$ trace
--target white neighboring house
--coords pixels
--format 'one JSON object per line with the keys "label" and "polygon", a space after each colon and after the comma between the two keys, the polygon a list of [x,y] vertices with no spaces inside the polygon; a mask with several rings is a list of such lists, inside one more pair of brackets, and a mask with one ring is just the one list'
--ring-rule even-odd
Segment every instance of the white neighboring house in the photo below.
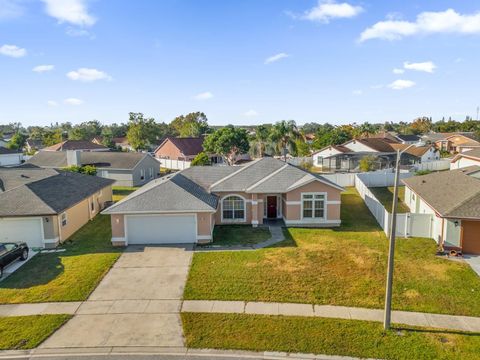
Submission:
{"label": "white neighboring house", "polygon": [[480,149],[476,149],[472,150],[457,154],[452,160],[450,164],[450,168],[451,170],[455,169],[459,169],[475,165],[480,166]]}
{"label": "white neighboring house", "polygon": [[0,147],[6,147],[8,143],[8,141],[6,139],[2,138],[0,138]]}
{"label": "white neighboring house", "polygon": [[0,146],[0,166],[15,166],[21,164],[23,157],[23,153],[16,150],[14,150],[8,149],[4,147]]}

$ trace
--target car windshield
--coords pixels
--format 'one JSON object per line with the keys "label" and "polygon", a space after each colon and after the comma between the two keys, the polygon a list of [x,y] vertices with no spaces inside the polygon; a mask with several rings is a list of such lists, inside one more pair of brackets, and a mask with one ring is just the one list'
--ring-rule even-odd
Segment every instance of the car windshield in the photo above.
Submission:
{"label": "car windshield", "polygon": [[4,244],[0,244],[0,255],[2,255],[7,252],[7,250]]}
{"label": "car windshield", "polygon": [[6,243],[8,244],[4,244],[7,251],[10,251],[18,247],[17,246],[16,244]]}

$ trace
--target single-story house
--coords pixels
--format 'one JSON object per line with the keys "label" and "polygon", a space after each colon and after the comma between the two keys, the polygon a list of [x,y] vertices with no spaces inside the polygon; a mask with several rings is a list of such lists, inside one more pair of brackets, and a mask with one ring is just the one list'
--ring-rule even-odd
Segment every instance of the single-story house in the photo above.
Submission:
{"label": "single-story house", "polygon": [[416,176],[401,180],[405,185],[405,201],[412,213],[434,214],[434,219],[432,226],[434,240],[446,250],[455,250],[470,254],[480,254],[480,166],[472,166],[463,169],[444,171],[421,176]]}
{"label": "single-story house", "polygon": [[44,169],[28,165],[6,168],[0,168],[0,242],[26,242],[31,248],[51,248],[66,240],[90,220],[104,208],[106,203],[112,201],[112,180],[86,175],[52,169]]}
{"label": "single-story house", "polygon": [[[313,165],[320,168],[324,171],[339,171],[343,172],[354,171],[359,171],[360,161],[367,156],[373,156],[376,160],[376,169],[391,168],[396,161],[397,149],[405,149],[408,145],[393,140],[389,137],[383,136],[381,137],[368,137],[350,140],[340,145],[330,145],[312,154],[313,161]],[[402,165],[410,165],[427,161],[439,160],[440,155],[431,145],[412,148],[408,149],[402,158]]]}
{"label": "single-story house", "polygon": [[109,151],[110,149],[100,144],[97,144],[90,141],[82,140],[67,140],[48,147],[44,147],[41,151],[65,151],[69,150],[74,151],[76,150],[81,151],[86,151],[84,152],[90,151],[94,152],[99,151]]}
{"label": "single-story house", "polygon": [[476,149],[468,151],[455,155],[453,159],[451,160],[450,167],[451,170],[463,168],[476,165],[480,167],[480,149]]}
{"label": "single-story house", "polygon": [[405,144],[415,144],[420,142],[421,141],[421,137],[417,135],[411,134],[398,134],[394,136],[400,143]]}
{"label": "single-story house", "polygon": [[141,188],[107,209],[102,213],[111,215],[112,241],[114,245],[123,246],[129,244],[202,243],[212,242],[213,227],[217,224],[242,224],[256,226],[263,224],[266,219],[281,219],[289,226],[333,227],[341,225],[340,212],[342,187],[322,177],[276,159],[265,157],[241,166],[198,166],[189,168],[153,181]]}
{"label": "single-story house", "polygon": [[124,137],[114,137],[112,140],[116,147],[120,148],[125,151],[133,151],[133,149],[128,140],[126,136],[122,136]]}
{"label": "single-story house", "polygon": [[[185,161],[191,162],[199,153],[204,152],[203,147],[204,137],[166,137],[154,151],[156,158],[163,159]],[[212,156],[211,158],[213,163],[217,163],[222,162],[222,158],[217,156]]]}
{"label": "single-story house", "polygon": [[21,151],[14,150],[10,149],[0,146],[0,166],[15,166],[21,164],[21,163],[23,159],[23,155]]}
{"label": "single-story house", "polygon": [[103,152],[63,151],[56,152],[44,151],[40,151],[27,161],[27,163],[44,168],[54,168],[59,169],[74,165],[80,166],[91,165],[96,167],[97,172],[97,176],[114,180],[116,186],[140,186],[160,176],[160,167],[158,162],[149,153],[125,152]]}

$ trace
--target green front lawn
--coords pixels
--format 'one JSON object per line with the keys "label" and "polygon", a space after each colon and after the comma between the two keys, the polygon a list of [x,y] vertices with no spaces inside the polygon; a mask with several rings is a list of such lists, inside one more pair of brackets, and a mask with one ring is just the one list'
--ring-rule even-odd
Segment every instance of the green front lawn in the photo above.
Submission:
{"label": "green front lawn", "polygon": [[[378,187],[374,188],[369,188],[375,196],[382,204],[388,212],[392,212],[393,199],[394,187]],[[404,203],[405,197],[405,186],[400,186],[398,194],[397,211],[399,213],[406,213],[410,212],[409,207]]]}
{"label": "green front lawn", "polygon": [[98,215],[88,223],[61,246],[66,251],[62,252],[38,254],[26,264],[10,276],[0,283],[0,303],[24,303],[58,301],[76,301],[85,300],[119,257],[121,250],[111,245],[111,235],[110,216]]}
{"label": "green front lawn", "polygon": [[34,316],[4,317],[0,317],[0,350],[8,350],[29,349],[37,347],[41,343],[68,320],[72,317],[69,315],[36,315]]}
{"label": "green front lawn", "polygon": [[[342,227],[334,229],[290,228],[286,230],[288,240],[276,247],[246,252],[221,252],[195,253],[184,294],[184,299],[237,300],[326,304],[383,309],[388,242],[385,234],[377,224],[362,200],[353,188],[342,194]],[[397,240],[393,308],[401,310],[480,316],[480,279],[468,265],[435,257],[436,245],[432,239],[410,238]]]}
{"label": "green front lawn", "polygon": [[250,225],[219,225],[214,227],[213,238],[213,244],[223,246],[250,245],[258,244],[271,238],[271,234],[268,227],[260,227],[254,228]]}
{"label": "green front lawn", "polygon": [[181,313],[187,346],[191,348],[230,349],[260,351],[272,351],[351,356],[364,358],[401,359],[480,359],[480,334],[417,328],[406,326],[384,332],[381,323],[363,321],[319,318],[289,317],[236,314],[215,314]]}
{"label": "green front lawn", "polygon": [[115,203],[119,201],[133,192],[138,189],[140,188],[138,187],[131,187],[117,186],[113,186],[112,189],[113,192],[112,199]]}

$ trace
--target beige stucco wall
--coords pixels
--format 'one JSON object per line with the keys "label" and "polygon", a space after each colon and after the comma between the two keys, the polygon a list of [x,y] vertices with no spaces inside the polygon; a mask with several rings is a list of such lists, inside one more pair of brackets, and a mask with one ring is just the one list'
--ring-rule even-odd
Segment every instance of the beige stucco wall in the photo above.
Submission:
{"label": "beige stucco wall", "polygon": [[[112,200],[112,189],[110,185],[107,187],[103,188],[101,192],[98,192],[73,206],[65,211],[67,215],[67,224],[62,227],[61,220],[62,214],[59,214],[55,219],[58,225],[60,242],[62,242],[69,238],[69,237],[97,215],[104,203]],[[94,210],[91,212],[91,204],[94,203]]]}
{"label": "beige stucco wall", "polygon": [[113,238],[123,238],[125,237],[124,216],[123,214],[113,214],[115,215],[111,215],[111,219],[112,235]]}
{"label": "beige stucco wall", "polygon": [[[219,198],[219,205],[218,209],[216,213],[216,224],[227,224],[231,223],[240,224],[251,224],[252,218],[252,205],[251,201],[252,197],[252,194],[247,194],[243,192],[219,192],[215,193]],[[227,221],[229,220],[222,221],[222,205],[221,203],[223,198],[230,195],[238,195],[242,197],[247,200],[246,207],[245,221]]]}
{"label": "beige stucco wall", "polygon": [[44,239],[49,239],[47,240],[56,239],[58,236],[58,226],[57,217],[55,216],[45,216],[42,218],[44,233]]}
{"label": "beige stucco wall", "polygon": [[[340,210],[341,206],[340,203],[336,204],[329,204],[330,201],[341,202],[341,191],[320,182],[315,181],[306,185],[296,189],[286,194],[284,198],[283,205],[284,212],[283,213],[284,218],[288,221],[299,221],[302,219],[301,208],[301,194],[311,192],[325,192],[327,195],[327,221],[340,221]],[[298,202],[298,204],[288,204],[285,202]]]}

